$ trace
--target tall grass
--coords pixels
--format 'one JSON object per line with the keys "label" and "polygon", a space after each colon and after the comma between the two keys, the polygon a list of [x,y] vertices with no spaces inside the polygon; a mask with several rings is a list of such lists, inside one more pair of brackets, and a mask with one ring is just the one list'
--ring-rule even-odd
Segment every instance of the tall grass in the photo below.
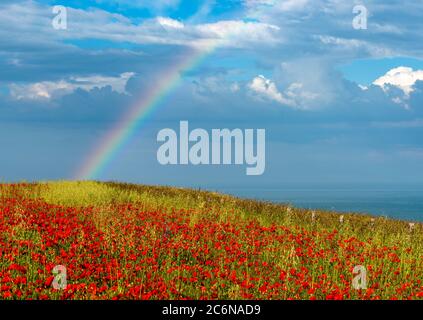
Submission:
{"label": "tall grass", "polygon": [[341,224],[339,213],[320,210],[314,210],[314,220],[312,210],[295,208],[288,204],[277,204],[247,199],[242,199],[218,193],[191,189],[110,182],[84,181],[58,181],[42,183],[34,194],[44,199],[48,203],[72,206],[91,206],[107,208],[112,205],[131,203],[136,204],[147,210],[170,210],[189,209],[198,211],[205,218],[209,212],[219,212],[219,220],[224,221],[236,221],[240,219],[259,221],[262,225],[267,226],[274,224],[295,228],[302,228],[309,231],[330,230],[336,229],[345,236],[354,237],[362,241],[372,240],[377,243],[388,246],[401,244],[406,247],[411,247],[423,255],[423,223],[415,223],[410,229],[410,222],[391,219],[381,216],[375,216],[353,213],[343,213],[344,218]]}
{"label": "tall grass", "polygon": [[[185,281],[175,283],[175,277],[181,277],[183,270],[167,272],[181,265],[203,267],[192,254],[200,252],[203,260],[218,261],[217,267],[224,272],[235,272],[238,278],[251,279],[257,271],[249,264],[258,263],[265,272],[273,273],[277,270],[283,270],[307,268],[311,277],[310,286],[321,281],[320,276],[324,273],[332,283],[342,286],[342,277],[351,275],[346,263],[362,263],[378,271],[377,280],[380,285],[390,289],[381,292],[383,297],[395,296],[395,289],[409,279],[420,279],[423,273],[423,230],[421,222],[411,226],[409,222],[352,213],[344,213],[342,222],[338,213],[318,210],[314,211],[299,209],[286,204],[276,204],[238,198],[213,192],[177,188],[90,181],[57,181],[19,185],[0,185],[0,197],[7,202],[8,198],[41,200],[53,206],[47,210],[60,210],[61,206],[72,208],[72,212],[78,212],[78,218],[82,226],[94,225],[103,235],[108,254],[100,259],[118,259],[122,265],[132,264],[132,253],[139,257],[139,248],[148,248],[147,259],[158,249],[156,258],[158,265],[155,274],[163,278],[168,285],[173,283],[184,296],[201,297],[198,284]],[[29,241],[34,248],[39,248],[41,235],[31,225],[20,207],[22,203],[18,201],[13,204],[13,218],[16,225],[8,231],[6,242],[24,244]],[[217,283],[229,287],[213,287],[221,298],[241,298],[242,287],[235,283],[221,278]],[[225,259],[234,259],[227,251],[232,248],[220,247],[219,243],[234,243],[245,260],[226,265]],[[123,283],[133,285],[133,269],[122,269],[124,274],[117,287],[123,293],[127,288]],[[68,250],[74,240],[80,244],[81,259],[87,259],[84,250],[87,234],[82,231],[76,231],[82,234],[62,247]],[[142,268],[136,264],[135,269],[140,272],[138,281],[145,281],[151,266],[147,264]],[[19,253],[18,261],[31,266],[29,251],[25,249]],[[34,263],[29,280],[37,281],[36,271],[43,267]],[[337,265],[343,265],[343,269],[334,268],[334,261],[330,261],[326,256],[342,260]],[[57,252],[50,248],[48,259],[57,259]],[[313,249],[313,259],[307,255],[307,248]],[[305,289],[298,298],[310,296]],[[261,239],[265,242],[258,247],[254,244]],[[264,280],[260,280],[256,287],[265,285]],[[209,248],[209,254],[201,253],[204,248]],[[278,276],[266,281],[277,282]],[[269,230],[275,226],[276,231],[273,235]],[[322,292],[317,297],[325,298]],[[38,213],[30,212],[33,217]],[[162,248],[163,240],[167,244]],[[400,272],[396,276],[391,272]],[[284,297],[290,297],[287,291]],[[318,256],[321,249],[323,256]],[[352,297],[356,297],[353,290]]]}

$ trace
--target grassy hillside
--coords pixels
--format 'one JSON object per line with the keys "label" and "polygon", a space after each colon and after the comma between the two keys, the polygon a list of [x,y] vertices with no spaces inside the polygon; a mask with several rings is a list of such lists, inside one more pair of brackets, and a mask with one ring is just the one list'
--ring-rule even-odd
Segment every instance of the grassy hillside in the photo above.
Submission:
{"label": "grassy hillside", "polygon": [[[34,184],[0,184],[0,240],[2,244],[0,263],[1,296],[5,298],[84,299],[289,299],[421,299],[423,295],[423,224],[397,221],[384,218],[353,214],[339,214],[321,211],[312,212],[287,206],[240,199],[215,193],[175,188],[99,182],[51,182]],[[54,281],[53,268],[57,265],[65,265],[67,273],[67,286],[64,290],[51,288]],[[352,287],[354,266],[362,265],[367,271],[367,288],[358,290]]]}

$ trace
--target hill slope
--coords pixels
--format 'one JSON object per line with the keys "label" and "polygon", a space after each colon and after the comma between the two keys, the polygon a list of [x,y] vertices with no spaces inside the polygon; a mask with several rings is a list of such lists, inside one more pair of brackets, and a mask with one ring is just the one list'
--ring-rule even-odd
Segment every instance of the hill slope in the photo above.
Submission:
{"label": "hill slope", "polygon": [[[241,199],[215,193],[175,188],[99,182],[52,182],[27,184],[0,184],[0,231],[1,251],[0,266],[1,296],[5,298],[84,299],[276,299],[409,299],[423,298],[423,225],[355,214],[343,214],[343,221],[338,214],[320,211],[311,212],[286,206]],[[363,288],[357,289],[353,286],[354,270],[367,273],[367,282],[357,282]],[[58,281],[53,272],[57,264],[66,267],[66,283]]]}

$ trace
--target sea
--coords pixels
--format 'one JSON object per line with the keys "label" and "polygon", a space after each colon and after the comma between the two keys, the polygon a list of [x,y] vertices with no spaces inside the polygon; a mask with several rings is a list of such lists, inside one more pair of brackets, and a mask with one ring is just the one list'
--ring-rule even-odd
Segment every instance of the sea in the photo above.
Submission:
{"label": "sea", "polygon": [[224,187],[214,189],[217,191],[237,196],[238,197],[269,201],[276,203],[288,203],[294,206],[307,209],[321,209],[339,212],[350,212],[384,216],[395,219],[401,220],[423,222],[423,186],[364,186],[360,187],[342,186],[335,186],[289,187],[254,188],[244,187]]}

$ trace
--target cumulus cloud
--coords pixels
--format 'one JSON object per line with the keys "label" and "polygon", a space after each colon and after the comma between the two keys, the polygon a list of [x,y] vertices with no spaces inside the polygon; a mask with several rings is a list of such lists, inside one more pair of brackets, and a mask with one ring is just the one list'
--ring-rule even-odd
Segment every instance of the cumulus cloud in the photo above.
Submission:
{"label": "cumulus cloud", "polygon": [[[412,46],[413,50],[419,50],[418,42],[401,41],[401,47],[384,37],[373,38],[373,26],[386,26],[386,21],[373,18],[366,32],[358,33],[351,29],[352,6],[342,1],[300,1],[246,0],[252,12],[254,5],[264,7],[257,19],[244,19],[245,15],[224,17],[229,20],[208,19],[180,20],[171,18],[161,12],[159,16],[142,20],[133,20],[128,16],[91,7],[87,9],[68,8],[68,30],[58,31],[51,27],[51,8],[34,1],[22,1],[12,5],[8,2],[0,4],[0,42],[0,66],[2,70],[0,81],[7,84],[16,99],[48,99],[71,92],[77,88],[87,89],[111,85],[116,92],[124,92],[114,80],[121,81],[120,77],[110,77],[130,69],[139,74],[158,74],[175,64],[175,56],[189,50],[189,46],[221,45],[218,55],[235,57],[236,61],[220,65],[216,58],[213,63],[223,69],[224,79],[204,79],[203,83],[196,85],[195,92],[203,94],[214,91],[214,96],[219,94],[238,93],[257,97],[296,109],[312,109],[349,103],[351,97],[356,97],[355,87],[345,88],[342,76],[333,72],[338,63],[362,57],[393,54],[390,48],[400,48],[406,52]],[[133,44],[154,44],[154,46],[132,46],[107,50],[78,47],[78,43],[94,43],[98,40],[106,40],[112,49],[114,43]],[[372,101],[372,94],[383,95],[383,91],[377,86],[370,86],[377,90],[360,90],[368,101]],[[420,35],[410,36],[410,27],[401,23],[402,37],[421,39]],[[239,56],[240,65],[247,54],[255,60],[248,67],[237,65]],[[129,82],[128,91],[136,93],[141,85]],[[109,79],[89,79],[91,74],[106,74]],[[178,1],[168,0],[161,2],[172,7]],[[272,73],[272,80],[257,75]],[[372,12],[380,12],[380,6],[372,5]],[[394,27],[399,25],[396,19],[389,22]],[[235,76],[230,73],[231,69],[241,71]],[[399,98],[394,97],[388,101],[399,103]],[[70,78],[71,74],[79,74],[78,79]],[[204,73],[205,67],[196,74]],[[103,69],[105,64],[109,64],[107,70]],[[396,8],[395,4],[386,9]],[[270,49],[266,44],[274,45]],[[226,86],[226,91],[220,87]]]}
{"label": "cumulus cloud", "polygon": [[304,85],[303,83],[295,82],[291,84],[288,87],[285,92],[286,96],[296,101],[296,104],[299,105],[301,101],[311,101],[316,99],[320,96],[316,93],[310,92],[306,90],[305,91]]}
{"label": "cumulus cloud", "polygon": [[164,27],[166,29],[182,29],[184,28],[184,24],[181,22],[177,20],[166,17],[158,17],[157,19],[158,23]]}
{"label": "cumulus cloud", "polygon": [[420,80],[421,82],[423,79],[423,70],[413,70],[412,68],[408,67],[401,66],[390,70],[384,75],[375,80],[373,84],[381,87],[382,89],[387,90],[389,84],[390,85],[396,87],[402,90],[407,97],[413,92],[415,83]]}
{"label": "cumulus cloud", "polygon": [[281,104],[286,105],[291,107],[295,107],[294,101],[286,97],[279,91],[274,82],[268,79],[262,75],[259,75],[252,80],[247,86],[260,97],[270,99],[271,101],[275,101]]}
{"label": "cumulus cloud", "polygon": [[70,77],[69,79],[57,81],[44,81],[35,83],[23,84],[19,84],[13,83],[9,85],[10,92],[12,97],[19,100],[40,100],[60,97],[71,93],[79,88],[88,91],[94,88],[101,88],[109,86],[118,93],[127,93],[125,88],[127,81],[135,74],[131,72],[127,72],[115,77],[97,75],[86,77]]}
{"label": "cumulus cloud", "polygon": [[285,88],[284,93],[288,98],[294,101],[298,108],[306,110],[315,110],[329,107],[338,101],[344,94],[345,89],[342,77],[339,73],[330,66],[330,62],[323,56],[318,58],[305,58],[295,59],[281,63],[275,71],[274,77],[275,81],[280,87]]}

